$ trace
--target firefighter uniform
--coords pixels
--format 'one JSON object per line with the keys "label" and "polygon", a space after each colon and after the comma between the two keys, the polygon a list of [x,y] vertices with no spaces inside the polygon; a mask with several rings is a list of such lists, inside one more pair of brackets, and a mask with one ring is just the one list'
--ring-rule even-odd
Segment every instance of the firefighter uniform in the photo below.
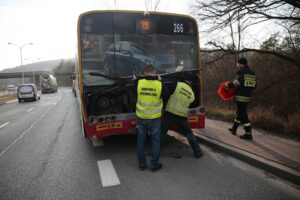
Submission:
{"label": "firefighter uniform", "polygon": [[236,132],[236,131],[239,126],[240,125],[244,125],[243,126],[245,130],[245,134],[241,136],[239,136],[243,139],[247,139],[252,140],[251,127],[247,112],[247,107],[254,89],[256,88],[256,77],[255,72],[252,71],[247,64],[247,60],[244,58],[240,58],[238,62],[240,66],[240,67],[236,74],[236,80],[233,81],[228,84],[229,89],[230,88],[236,88],[234,95],[234,99],[236,103],[237,106],[236,117],[234,121],[233,127],[229,129],[235,136]]}

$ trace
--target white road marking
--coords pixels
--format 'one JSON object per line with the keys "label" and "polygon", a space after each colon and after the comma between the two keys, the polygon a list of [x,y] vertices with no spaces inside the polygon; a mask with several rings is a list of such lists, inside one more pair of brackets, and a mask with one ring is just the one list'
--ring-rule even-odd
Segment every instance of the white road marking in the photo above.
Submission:
{"label": "white road marking", "polygon": [[26,111],[28,112],[32,111],[34,108],[33,107],[28,110]]}
{"label": "white road marking", "polygon": [[100,176],[102,183],[103,187],[113,186],[115,185],[119,185],[120,183],[120,181],[118,177],[111,161],[112,160],[102,160],[97,162],[99,170]]}
{"label": "white road marking", "polygon": [[41,116],[37,121],[36,121],[26,130],[13,142],[3,150],[0,154],[0,158],[5,154],[7,150],[8,150],[22,138],[25,134],[29,132],[29,130],[33,128],[35,125],[36,124],[52,109],[52,107],[51,107],[42,115]]}
{"label": "white road marking", "polygon": [[1,125],[0,124],[0,128],[2,128],[10,123],[11,122],[7,122]]}

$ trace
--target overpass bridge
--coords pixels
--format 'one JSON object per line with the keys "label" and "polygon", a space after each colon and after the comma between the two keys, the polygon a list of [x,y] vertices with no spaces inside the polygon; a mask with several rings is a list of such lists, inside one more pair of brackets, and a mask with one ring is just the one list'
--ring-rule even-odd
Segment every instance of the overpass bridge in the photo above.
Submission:
{"label": "overpass bridge", "polygon": [[[63,72],[43,71],[25,71],[27,72],[23,72],[24,78],[24,82],[27,83],[33,83],[37,85],[40,89],[41,80],[41,76],[44,74],[51,74],[55,76],[57,80],[58,86],[72,86],[71,75],[73,74],[70,72]],[[5,72],[0,72],[0,91],[2,88],[2,90],[6,88],[6,85],[10,84],[12,81],[12,79],[14,79],[13,84],[18,85],[23,82],[22,81],[22,72],[11,72],[3,73]]]}
{"label": "overpass bridge", "polygon": [[[70,76],[73,74],[70,72],[61,72],[45,71],[25,71],[27,72],[23,72],[25,78],[33,78],[33,76],[38,77],[41,75],[46,74],[51,74],[55,76],[64,76],[68,75]],[[2,74],[0,71],[0,79],[17,78],[22,78],[22,72],[10,72],[6,73],[2,72]]]}

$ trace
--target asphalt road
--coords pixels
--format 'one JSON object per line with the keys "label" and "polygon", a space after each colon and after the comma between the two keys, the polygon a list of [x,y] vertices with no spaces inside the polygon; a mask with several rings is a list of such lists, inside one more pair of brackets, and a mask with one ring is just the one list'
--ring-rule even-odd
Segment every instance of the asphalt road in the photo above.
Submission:
{"label": "asphalt road", "polygon": [[[200,159],[194,159],[190,148],[182,136],[169,137],[161,152],[162,169],[154,173],[148,170],[138,171],[135,151],[136,143],[136,135],[110,137],[105,140],[102,147],[92,147],[91,142],[83,138],[80,128],[79,110],[76,106],[76,101],[70,88],[62,88],[56,93],[42,95],[41,101],[5,104],[0,106],[0,200],[16,199],[105,199],[112,200],[117,199],[136,200],[161,200],[176,199],[181,200],[210,199],[214,200],[219,199],[273,199],[300,199],[300,190],[294,185],[221,153],[202,145],[204,156]],[[100,173],[106,174],[106,179],[100,179]],[[106,168],[101,163],[108,163],[113,163]],[[174,158],[173,153],[182,156],[179,158]],[[150,152],[150,144],[147,144],[147,152]],[[109,186],[105,185],[110,181],[115,182]]]}

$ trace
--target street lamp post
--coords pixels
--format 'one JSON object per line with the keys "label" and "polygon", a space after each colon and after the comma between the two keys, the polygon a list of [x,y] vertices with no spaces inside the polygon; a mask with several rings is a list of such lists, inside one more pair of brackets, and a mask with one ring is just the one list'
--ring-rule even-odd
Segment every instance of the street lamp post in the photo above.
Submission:
{"label": "street lamp post", "polygon": [[[33,43],[31,43],[20,45],[12,43],[8,43],[9,45],[13,45],[19,47],[20,52],[21,66],[23,66],[23,60],[22,53],[23,47],[30,45],[33,45]],[[22,69],[22,81],[24,84],[24,73]]]}

